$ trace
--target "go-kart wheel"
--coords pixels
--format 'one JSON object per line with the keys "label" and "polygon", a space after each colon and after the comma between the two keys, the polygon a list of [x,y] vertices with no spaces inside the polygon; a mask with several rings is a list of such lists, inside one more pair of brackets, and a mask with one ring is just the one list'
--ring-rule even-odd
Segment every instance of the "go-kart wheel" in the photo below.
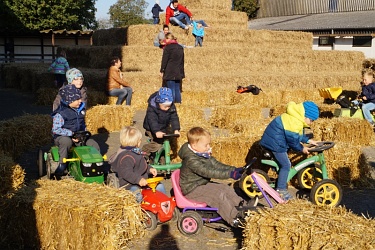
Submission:
{"label": "go-kart wheel", "polygon": [[181,214],[177,224],[179,230],[183,235],[188,236],[195,236],[199,234],[202,230],[203,226],[203,222],[202,218],[197,212],[193,211],[188,211],[186,212]]}
{"label": "go-kart wheel", "polygon": [[39,149],[38,154],[38,161],[37,159],[38,169],[39,177],[40,177],[44,176],[45,170],[45,164],[44,157],[44,153],[42,149]]}
{"label": "go-kart wheel", "polygon": [[116,173],[110,173],[107,175],[106,184],[107,186],[117,189],[119,188],[119,181],[117,175],[116,177]]}
{"label": "go-kart wheel", "polygon": [[173,213],[173,215],[170,221],[172,222],[176,222],[179,218],[181,213],[180,214],[180,210],[176,207],[175,206]]}
{"label": "go-kart wheel", "polygon": [[[257,187],[256,189],[256,185],[251,175],[243,174],[241,177],[239,184],[240,188],[251,198],[253,198],[257,196],[260,198],[264,197],[263,196],[260,190],[259,191]],[[270,180],[269,176],[263,171],[259,169],[253,169],[253,172],[256,172],[261,178],[267,182],[271,181]]]}
{"label": "go-kart wheel", "polygon": [[340,185],[334,180],[328,179],[324,179],[318,182],[312,187],[310,195],[310,199],[312,203],[320,206],[324,206],[335,207],[339,205],[342,199],[342,189]]}
{"label": "go-kart wheel", "polygon": [[322,180],[322,172],[319,168],[312,164],[303,169],[298,172],[297,177],[298,184],[301,189],[306,189],[311,190],[314,184],[321,180]]}
{"label": "go-kart wheel", "polygon": [[156,215],[149,211],[145,211],[146,215],[146,219],[144,223],[147,230],[152,231],[156,229],[158,222]]}

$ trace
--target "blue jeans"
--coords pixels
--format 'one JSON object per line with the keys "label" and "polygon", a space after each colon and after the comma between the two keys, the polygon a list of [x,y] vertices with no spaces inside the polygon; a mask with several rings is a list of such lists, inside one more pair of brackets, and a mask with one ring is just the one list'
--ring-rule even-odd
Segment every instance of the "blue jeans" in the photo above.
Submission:
{"label": "blue jeans", "polygon": [[188,15],[184,13],[181,12],[179,15],[172,17],[171,16],[169,20],[172,24],[176,24],[185,30],[186,26],[183,22],[181,21],[185,19],[188,26],[189,25],[191,24],[191,21]]}
{"label": "blue jeans", "polygon": [[201,36],[195,36],[195,47],[197,47],[199,45],[201,48],[203,44],[203,37]]}
{"label": "blue jeans", "polygon": [[154,17],[153,20],[153,24],[159,24],[160,19],[158,18],[160,17]]}
{"label": "blue jeans", "polygon": [[171,89],[172,91],[174,102],[175,103],[181,103],[181,94],[180,87],[181,81],[179,80],[167,80],[167,87]]}
{"label": "blue jeans", "polygon": [[[136,199],[137,202],[140,203],[142,202],[143,198],[141,191],[141,187],[138,185],[132,185],[129,190],[130,191],[134,193],[135,193]],[[163,193],[163,194],[167,195],[165,188],[163,184],[164,183],[160,183],[156,186],[156,190]]]}
{"label": "blue jeans", "polygon": [[107,93],[111,96],[117,96],[118,98],[116,104],[117,105],[121,105],[125,98],[126,98],[126,105],[131,105],[132,95],[133,90],[132,89],[131,87],[122,87],[124,88],[114,89],[111,90]]}
{"label": "blue jeans", "polygon": [[373,117],[370,111],[374,109],[375,109],[375,103],[369,102],[370,103],[362,104],[362,110],[364,117],[370,124],[374,125]]}
{"label": "blue jeans", "polygon": [[277,186],[276,188],[280,190],[287,190],[287,181],[289,173],[291,167],[291,163],[288,157],[288,156],[287,152],[283,152],[279,153],[277,152],[272,152],[279,166],[279,170],[278,177]]}

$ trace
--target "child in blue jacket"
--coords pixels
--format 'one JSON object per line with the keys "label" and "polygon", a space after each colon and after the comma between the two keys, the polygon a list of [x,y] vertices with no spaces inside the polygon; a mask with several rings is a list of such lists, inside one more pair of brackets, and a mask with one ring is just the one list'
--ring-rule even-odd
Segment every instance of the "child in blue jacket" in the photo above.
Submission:
{"label": "child in blue jacket", "polygon": [[66,81],[66,71],[70,69],[69,64],[66,58],[66,54],[64,50],[61,50],[61,51],[58,58],[55,59],[48,69],[48,71],[49,71],[53,70],[55,75],[55,83],[56,87],[60,88],[63,86]]}
{"label": "child in blue jacket", "polygon": [[318,142],[310,139],[304,135],[303,131],[304,127],[308,127],[311,123],[319,118],[319,110],[317,105],[313,102],[309,101],[305,101],[305,102],[297,104],[293,102],[288,103],[286,112],[275,118],[266,128],[259,144],[272,152],[280,168],[276,188],[280,195],[285,201],[293,198],[291,194],[288,191],[287,184],[287,180],[291,166],[291,164],[287,152],[290,148],[298,152],[303,152],[305,155],[309,153],[308,148],[303,146],[301,143],[307,143],[317,145]]}
{"label": "child in blue jacket", "polygon": [[195,38],[195,47],[196,47],[199,45],[201,48],[203,44],[203,38],[205,33],[204,30],[204,26],[199,22],[194,21],[192,22],[193,26],[193,30],[192,33]]}
{"label": "child in blue jacket", "polygon": [[364,116],[367,121],[374,127],[375,127],[375,122],[374,124],[372,113],[371,115],[371,110],[375,109],[375,83],[373,83],[374,77],[373,73],[371,72],[365,72],[363,76],[363,80],[362,91],[360,95],[359,96],[363,101],[362,107],[361,108]]}

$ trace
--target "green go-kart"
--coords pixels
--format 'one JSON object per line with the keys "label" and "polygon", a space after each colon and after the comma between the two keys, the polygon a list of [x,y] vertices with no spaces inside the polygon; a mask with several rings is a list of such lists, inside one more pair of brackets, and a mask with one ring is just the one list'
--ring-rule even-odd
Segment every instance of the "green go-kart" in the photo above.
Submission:
{"label": "green go-kart", "polygon": [[[91,135],[91,133],[87,131],[79,131],[74,134],[74,138],[78,139],[78,143],[75,143],[68,153],[68,158],[64,158],[63,162],[68,164],[63,178],[73,178],[78,181],[89,183],[104,183],[104,175],[105,169],[104,162],[107,158],[106,155],[101,155],[96,148],[86,145],[86,141]],[[37,164],[38,164],[39,176],[42,177],[46,174],[48,179],[54,179],[55,172],[59,164],[59,155],[57,146],[52,146],[49,151],[45,152],[41,149],[39,150]]]}

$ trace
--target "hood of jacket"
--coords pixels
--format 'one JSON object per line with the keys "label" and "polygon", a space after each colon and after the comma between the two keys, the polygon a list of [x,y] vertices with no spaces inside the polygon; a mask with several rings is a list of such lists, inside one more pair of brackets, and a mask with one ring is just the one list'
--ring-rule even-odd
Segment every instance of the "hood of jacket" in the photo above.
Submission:
{"label": "hood of jacket", "polygon": [[301,127],[305,127],[309,126],[305,123],[305,118],[304,113],[305,115],[305,110],[302,103],[289,102],[287,105],[286,112],[281,115],[281,119],[285,129],[289,131],[294,132],[300,134],[302,133],[301,128]]}

